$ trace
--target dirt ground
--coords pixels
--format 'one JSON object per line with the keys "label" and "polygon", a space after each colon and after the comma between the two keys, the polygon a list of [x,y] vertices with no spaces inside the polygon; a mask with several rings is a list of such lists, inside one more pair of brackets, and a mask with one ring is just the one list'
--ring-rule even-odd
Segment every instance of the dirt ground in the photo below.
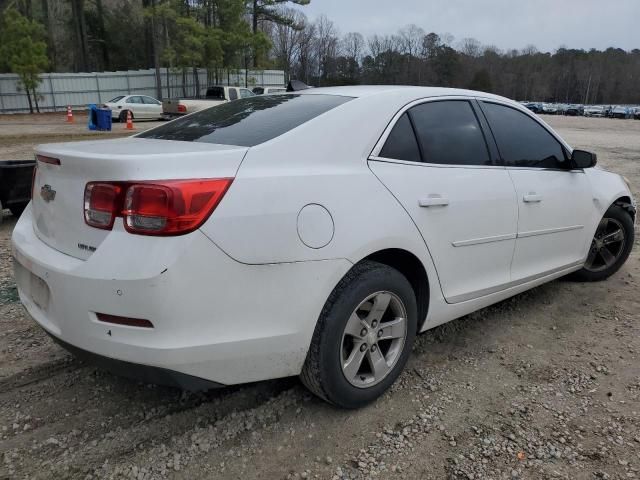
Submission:
{"label": "dirt ground", "polygon": [[33,158],[33,149],[37,144],[46,143],[88,140],[99,138],[115,138],[129,135],[140,132],[163,123],[156,121],[134,121],[134,132],[126,129],[126,125],[114,121],[111,132],[90,131],[87,127],[88,119],[86,112],[74,112],[74,123],[66,123],[66,112],[58,112],[37,115],[22,114],[8,115],[0,115],[0,160],[24,160]]}
{"label": "dirt ground", "polygon": [[[15,221],[7,216],[0,233],[0,478],[247,479],[321,478],[444,479],[631,479],[640,477],[640,251],[638,241],[625,267],[605,283],[581,284],[565,280],[555,281],[421,335],[405,371],[389,393],[370,406],[357,411],[340,411],[309,395],[295,377],[195,394],[123,380],[73,359],[56,345],[30,320],[18,302],[11,274],[10,234]],[[601,165],[629,177],[636,197],[640,197],[640,121],[549,117],[545,118],[574,146],[597,151]],[[75,127],[29,125],[30,137],[6,134],[4,122],[0,126],[0,159],[19,151],[27,154],[41,136],[62,141]]]}

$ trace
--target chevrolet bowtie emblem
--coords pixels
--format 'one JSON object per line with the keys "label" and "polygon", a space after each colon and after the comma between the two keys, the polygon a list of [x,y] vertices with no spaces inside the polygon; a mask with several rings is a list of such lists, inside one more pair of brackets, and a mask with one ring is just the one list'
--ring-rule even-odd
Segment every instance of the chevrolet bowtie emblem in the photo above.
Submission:
{"label": "chevrolet bowtie emblem", "polygon": [[54,200],[56,195],[56,191],[52,189],[51,185],[46,184],[41,187],[40,194],[43,200],[48,203],[49,202]]}

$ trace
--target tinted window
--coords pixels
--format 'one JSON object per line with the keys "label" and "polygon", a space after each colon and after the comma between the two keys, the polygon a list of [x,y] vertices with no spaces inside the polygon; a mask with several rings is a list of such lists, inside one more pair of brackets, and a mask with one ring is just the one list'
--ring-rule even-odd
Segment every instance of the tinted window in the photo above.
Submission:
{"label": "tinted window", "polygon": [[561,145],[545,128],[525,114],[513,108],[491,103],[484,103],[483,107],[495,138],[502,158],[505,164],[509,166],[550,168],[566,168],[567,163]]}
{"label": "tinted window", "polygon": [[238,97],[237,92],[234,88],[230,88],[232,89],[229,89],[229,100],[236,100]]}
{"label": "tinted window", "polygon": [[483,134],[471,105],[466,101],[437,101],[418,105],[409,110],[421,148],[424,162],[440,164],[471,165],[492,165]]}
{"label": "tinted window", "polygon": [[225,100],[224,92],[224,88],[222,87],[211,87],[207,89],[206,94],[206,98],[209,99],[221,100]]}
{"label": "tinted window", "polygon": [[327,95],[280,95],[256,96],[219,105],[176,120],[138,135],[138,137],[182,141],[193,141],[220,144],[246,146],[250,147],[270,140],[350,100],[350,97]]}
{"label": "tinted window", "polygon": [[381,157],[393,159],[420,162],[421,160],[420,153],[414,132],[407,114],[405,112],[395,124],[386,141],[380,153]]}

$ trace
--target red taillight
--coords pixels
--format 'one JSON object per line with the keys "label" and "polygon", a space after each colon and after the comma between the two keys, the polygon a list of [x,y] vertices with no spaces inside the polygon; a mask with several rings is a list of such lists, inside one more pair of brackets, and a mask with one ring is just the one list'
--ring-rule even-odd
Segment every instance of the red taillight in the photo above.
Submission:
{"label": "red taillight", "polygon": [[58,166],[62,164],[61,163],[59,159],[42,155],[37,154],[36,157],[37,160],[43,163],[45,163]]}
{"label": "red taillight", "polygon": [[146,182],[94,182],[87,184],[85,191],[85,220],[88,225],[111,230],[115,216],[123,216],[125,229],[131,233],[164,236],[186,234],[198,228],[207,220],[226,192],[233,179],[174,180]]}
{"label": "red taillight", "polygon": [[84,196],[84,210],[85,222],[89,225],[98,228],[111,230],[116,217],[120,214],[120,207],[122,200],[122,186],[118,184],[106,183],[92,182],[86,185]]}
{"label": "red taillight", "polygon": [[179,113],[186,113],[187,111],[187,110],[186,106],[182,104],[178,104],[178,105],[177,109]]}

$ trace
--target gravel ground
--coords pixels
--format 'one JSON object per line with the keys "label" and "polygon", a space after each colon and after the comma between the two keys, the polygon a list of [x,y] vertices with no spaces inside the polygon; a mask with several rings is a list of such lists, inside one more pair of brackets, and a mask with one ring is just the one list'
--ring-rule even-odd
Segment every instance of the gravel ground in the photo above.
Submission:
{"label": "gravel ground", "polygon": [[[155,479],[233,478],[242,479],[356,478],[425,479],[631,479],[640,477],[640,342],[639,313],[640,250],[638,244],[623,269],[606,282],[583,285],[560,279],[421,335],[406,369],[392,389],[374,404],[358,411],[340,411],[309,395],[296,379],[284,379],[195,394],[123,380],[76,361],[51,342],[18,305],[12,280],[9,240],[14,220],[8,216],[0,232],[0,478]],[[551,117],[546,119],[574,146],[597,151],[601,164],[630,178],[636,196],[640,196],[640,122],[599,119]],[[29,146],[40,139],[24,138],[21,143]],[[6,153],[0,142],[0,158]]]}

